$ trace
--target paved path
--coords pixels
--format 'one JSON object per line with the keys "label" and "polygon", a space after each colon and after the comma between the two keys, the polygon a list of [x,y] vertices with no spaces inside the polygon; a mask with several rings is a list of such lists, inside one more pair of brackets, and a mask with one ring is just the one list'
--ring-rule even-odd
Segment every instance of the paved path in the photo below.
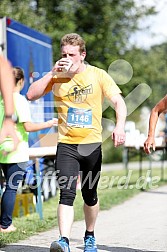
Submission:
{"label": "paved path", "polygon": [[[110,210],[100,212],[98,218],[95,232],[98,246],[98,252],[110,251],[113,252],[141,252],[146,251],[167,252],[167,186],[165,186],[149,192],[143,192],[122,204],[114,207]],[[4,251],[9,252],[49,252],[50,243],[54,240],[58,238],[58,231],[56,228],[49,231],[38,234],[18,243],[9,245],[0,249],[0,252]],[[79,252],[83,251],[83,236],[85,227],[83,221],[79,221],[74,223],[71,236],[71,252]]]}
{"label": "paved path", "polygon": [[[128,163],[128,169],[135,169],[139,170],[140,166],[141,164],[142,166],[143,169],[150,169],[150,165],[153,168],[162,168],[166,169],[167,167],[167,161],[165,160],[164,162],[156,161],[152,161],[151,165],[149,161],[142,161],[142,163],[140,164],[141,163],[137,161],[131,162]],[[115,163],[107,164],[103,164],[102,167],[103,171],[107,171],[120,169],[122,169],[120,170],[125,169],[125,166],[122,161],[121,163]]]}

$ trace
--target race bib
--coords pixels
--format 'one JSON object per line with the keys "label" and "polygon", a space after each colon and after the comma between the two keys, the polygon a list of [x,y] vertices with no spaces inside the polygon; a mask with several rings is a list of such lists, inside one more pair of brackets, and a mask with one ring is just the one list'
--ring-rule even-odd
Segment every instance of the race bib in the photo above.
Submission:
{"label": "race bib", "polygon": [[77,127],[82,128],[92,128],[92,110],[90,109],[85,109],[71,108],[71,106],[68,110],[67,119],[67,126]]}

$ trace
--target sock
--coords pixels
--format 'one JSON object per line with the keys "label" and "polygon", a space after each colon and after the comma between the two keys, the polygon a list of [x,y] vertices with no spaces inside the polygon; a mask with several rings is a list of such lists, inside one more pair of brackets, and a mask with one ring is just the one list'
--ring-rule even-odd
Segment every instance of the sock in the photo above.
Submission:
{"label": "sock", "polygon": [[62,237],[66,242],[69,246],[69,239],[66,237]]}
{"label": "sock", "polygon": [[86,230],[85,233],[85,237],[88,236],[93,236],[94,238],[94,231],[90,231],[92,232]]}

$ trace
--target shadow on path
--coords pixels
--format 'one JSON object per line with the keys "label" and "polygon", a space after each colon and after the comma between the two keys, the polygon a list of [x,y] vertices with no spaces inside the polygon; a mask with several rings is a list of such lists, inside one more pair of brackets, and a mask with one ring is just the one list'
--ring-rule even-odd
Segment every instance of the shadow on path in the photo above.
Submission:
{"label": "shadow on path", "polygon": [[144,191],[144,193],[152,194],[156,194],[167,195],[167,192],[159,191]]}
{"label": "shadow on path", "polygon": [[[1,248],[0,247],[0,252],[49,252],[49,248],[40,247],[23,245],[8,245],[8,246]],[[142,250],[130,248],[124,247],[111,247],[104,245],[97,245],[98,250],[102,251],[119,252],[161,252],[159,251]],[[82,247],[78,246],[77,249],[81,249],[79,250],[83,251],[83,245]],[[73,251],[74,252],[74,248]]]}
{"label": "shadow on path", "polygon": [[[124,247],[111,247],[104,245],[97,245],[98,250],[103,251],[118,252],[161,252],[163,251],[159,251],[143,250],[130,248]],[[83,247],[76,247],[78,248],[83,250]]]}
{"label": "shadow on path", "polygon": [[0,247],[0,252],[49,252],[49,248],[40,247],[23,245],[8,245],[8,246],[1,248]]}

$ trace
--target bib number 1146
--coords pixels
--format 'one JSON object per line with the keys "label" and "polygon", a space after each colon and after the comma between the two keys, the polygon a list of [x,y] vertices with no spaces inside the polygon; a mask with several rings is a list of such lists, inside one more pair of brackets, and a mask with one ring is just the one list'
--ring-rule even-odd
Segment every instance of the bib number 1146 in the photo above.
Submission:
{"label": "bib number 1146", "polygon": [[70,108],[68,109],[67,124],[68,126],[79,127],[86,128],[90,128],[92,125],[92,110],[90,109],[80,109],[74,108]]}

